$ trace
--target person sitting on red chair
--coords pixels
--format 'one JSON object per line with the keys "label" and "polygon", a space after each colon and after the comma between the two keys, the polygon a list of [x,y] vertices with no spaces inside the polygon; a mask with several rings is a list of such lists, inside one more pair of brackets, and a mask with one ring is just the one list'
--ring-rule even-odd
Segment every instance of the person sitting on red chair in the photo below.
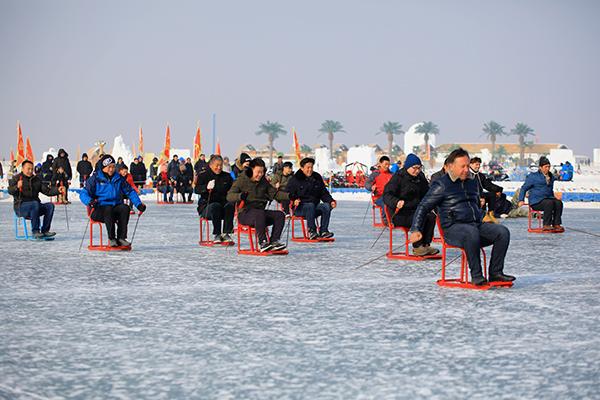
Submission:
{"label": "person sitting on red chair", "polygon": [[504,274],[504,262],[510,241],[510,232],[504,225],[496,224],[482,223],[478,183],[471,177],[469,169],[469,153],[463,149],[459,148],[451,152],[447,159],[447,173],[432,183],[429,190],[416,209],[410,232],[410,242],[415,243],[423,239],[423,232],[427,214],[437,207],[445,240],[448,244],[464,249],[471,274],[473,284],[479,286],[488,284],[483,275],[480,256],[481,247],[493,245],[492,253],[489,267],[489,281],[506,282],[514,281],[515,277]]}
{"label": "person sitting on red chair", "polygon": [[542,156],[539,161],[539,170],[528,175],[519,193],[519,207],[523,205],[526,193],[529,192],[529,202],[532,209],[536,211],[543,211],[543,231],[564,232],[564,227],[561,226],[562,220],[563,202],[555,197],[553,186],[555,178],[550,172],[550,162],[547,157]]}
{"label": "person sitting on red chair", "polygon": [[[382,208],[384,205],[384,198],[383,200],[384,189],[387,184],[392,178],[393,175],[390,170],[390,159],[386,156],[380,157],[377,170],[373,171],[369,176],[365,183],[364,188],[372,192],[373,200],[374,204]],[[386,224],[386,218],[384,213],[384,224]]]}
{"label": "person sitting on red chair", "polygon": [[[419,204],[429,189],[429,184],[422,170],[422,163],[418,156],[410,153],[407,157],[403,168],[396,173],[385,187],[383,195],[383,200],[388,208],[392,216],[392,222],[394,226],[399,226],[410,228],[412,223],[415,212]],[[432,212],[428,212],[425,218],[422,230],[423,234],[421,239],[413,243],[413,254],[417,256],[436,255],[440,251],[430,246],[433,239],[436,220],[436,216]]]}

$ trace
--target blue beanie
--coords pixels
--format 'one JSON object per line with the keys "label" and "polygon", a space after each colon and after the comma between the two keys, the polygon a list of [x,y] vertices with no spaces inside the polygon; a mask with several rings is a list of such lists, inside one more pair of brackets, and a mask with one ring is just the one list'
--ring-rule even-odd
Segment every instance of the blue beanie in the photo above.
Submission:
{"label": "blue beanie", "polygon": [[417,155],[411,153],[411,154],[408,155],[404,163],[404,168],[407,169],[413,166],[418,165],[422,165],[422,163],[420,159]]}

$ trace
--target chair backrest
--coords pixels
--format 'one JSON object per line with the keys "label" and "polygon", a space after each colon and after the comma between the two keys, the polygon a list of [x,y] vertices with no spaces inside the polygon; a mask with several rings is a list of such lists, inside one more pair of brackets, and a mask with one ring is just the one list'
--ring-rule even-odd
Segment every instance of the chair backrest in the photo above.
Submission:
{"label": "chair backrest", "polygon": [[436,215],[436,223],[440,236],[441,242],[443,246],[446,246],[446,244],[443,230],[441,224],[441,220],[439,216],[440,215]]}

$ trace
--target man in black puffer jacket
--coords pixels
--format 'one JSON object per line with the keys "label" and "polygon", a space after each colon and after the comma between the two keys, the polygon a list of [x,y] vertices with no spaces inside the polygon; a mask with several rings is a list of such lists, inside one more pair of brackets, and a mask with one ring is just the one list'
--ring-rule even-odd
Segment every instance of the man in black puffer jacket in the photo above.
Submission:
{"label": "man in black puffer jacket", "polygon": [[50,183],[52,178],[53,172],[52,168],[54,160],[54,158],[51,154],[47,154],[46,162],[45,160],[43,164],[42,163],[41,172],[41,180],[44,185],[49,186]]}
{"label": "man in black puffer jacket", "polygon": [[227,194],[233,184],[233,179],[230,174],[222,171],[223,159],[220,155],[212,155],[208,162],[208,167],[203,170],[197,177],[195,188],[195,192],[200,195],[197,210],[199,215],[212,221],[214,240],[216,242],[232,242],[233,227],[233,222],[235,210],[234,204],[227,201]]}
{"label": "man in black puffer jacket", "polygon": [[61,166],[67,179],[67,183],[65,186],[64,201],[68,202],[68,191],[70,183],[72,179],[72,170],[68,156],[68,155],[64,149],[60,149],[57,156],[54,160],[52,167],[53,173],[56,173]]}
{"label": "man in black puffer jacket", "polygon": [[[422,171],[422,164],[420,159],[414,154],[409,154],[405,160],[404,167],[397,172],[386,185],[383,194],[383,200],[390,215],[393,216],[392,221],[394,226],[401,226],[410,228],[412,223],[414,214],[421,200],[425,195],[429,189],[429,184],[425,176]],[[436,216],[430,211],[425,218],[423,229],[423,238],[413,244],[413,254],[417,256],[435,255],[440,251],[431,247],[436,221]]]}
{"label": "man in black puffer jacket", "polygon": [[83,188],[87,179],[90,177],[93,171],[93,167],[91,163],[88,159],[88,155],[84,152],[81,159],[78,163],[76,168],[79,175],[80,188]]}
{"label": "man in black puffer jacket", "polygon": [[424,238],[422,233],[427,214],[437,207],[441,222],[444,238],[448,244],[463,248],[466,253],[473,284],[478,285],[485,285],[488,281],[483,277],[480,256],[480,248],[486,246],[493,245],[492,255],[490,260],[489,273],[490,281],[508,282],[515,280],[513,276],[503,274],[504,262],[510,239],[510,231],[503,225],[482,223],[482,216],[477,182],[471,178],[469,170],[469,154],[464,149],[460,148],[450,153],[448,157],[447,174],[434,182],[416,210],[411,229],[410,240],[413,244]]}
{"label": "man in black puffer jacket", "polygon": [[130,165],[129,170],[131,174],[135,184],[138,188],[142,188],[146,180],[147,170],[142,157],[138,156],[136,159],[135,157]]}
{"label": "man in black puffer jacket", "polygon": [[[290,200],[300,199],[300,203],[294,212],[294,214],[305,218],[308,226],[308,231],[309,239],[314,240],[319,237],[324,238],[329,238],[333,237],[333,233],[328,231],[331,210],[335,208],[337,204],[327,189],[321,175],[313,171],[315,160],[311,158],[305,158],[300,161],[300,168],[287,183],[286,190],[290,196]],[[317,234],[316,220],[317,216],[321,216],[320,232]]]}

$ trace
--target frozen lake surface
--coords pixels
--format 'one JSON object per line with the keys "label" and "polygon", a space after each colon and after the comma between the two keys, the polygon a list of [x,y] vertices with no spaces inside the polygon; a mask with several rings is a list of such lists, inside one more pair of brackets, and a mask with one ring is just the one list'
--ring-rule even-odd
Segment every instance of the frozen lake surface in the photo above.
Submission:
{"label": "frozen lake surface", "polygon": [[[237,256],[234,248],[199,248],[196,206],[157,206],[152,202],[140,220],[132,252],[105,254],[78,249],[85,224],[84,208],[79,203],[69,206],[70,232],[66,232],[64,208],[57,207],[53,228],[59,233],[55,242],[15,242],[11,203],[0,203],[0,399],[72,398],[277,398],[408,398],[537,398],[600,398],[600,238],[569,230],[563,235],[527,234],[526,219],[505,221],[512,235],[505,271],[518,277],[513,289],[473,291],[437,287],[440,261],[419,263],[381,259],[360,269],[355,267],[386,252],[387,234],[373,248],[369,248],[380,230],[361,223],[367,203],[342,201],[331,222],[337,241],[332,244],[312,245],[291,243],[288,257]],[[600,210],[565,209],[565,226],[600,233]]]}

